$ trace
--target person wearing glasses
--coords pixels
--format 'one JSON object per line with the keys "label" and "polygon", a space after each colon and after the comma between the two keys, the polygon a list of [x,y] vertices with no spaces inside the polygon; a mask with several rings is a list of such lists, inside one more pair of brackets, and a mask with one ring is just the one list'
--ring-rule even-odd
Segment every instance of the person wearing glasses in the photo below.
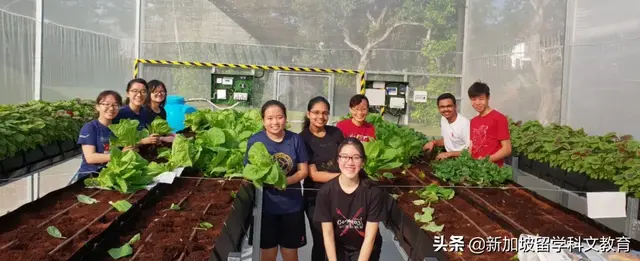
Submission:
{"label": "person wearing glasses", "polygon": [[366,121],[366,118],[368,114],[369,105],[369,101],[365,95],[360,94],[352,96],[349,103],[351,118],[343,120],[337,123],[336,127],[340,129],[345,137],[354,137],[363,142],[367,142],[376,139],[375,130],[374,126]]}
{"label": "person wearing glasses", "polygon": [[329,119],[330,109],[330,104],[324,97],[319,96],[310,100],[307,107],[307,113],[304,120],[304,126],[300,135],[305,144],[308,154],[309,160],[309,174],[304,181],[304,187],[312,190],[304,190],[304,203],[313,241],[311,257],[311,261],[326,261],[326,256],[323,241],[321,223],[313,221],[317,190],[321,188],[323,184],[335,178],[341,173],[335,156],[339,145],[343,142],[344,137],[341,131],[337,127],[326,125]]}
{"label": "person wearing glasses", "polygon": [[167,115],[164,107],[166,103],[167,90],[165,85],[162,81],[156,80],[152,80],[148,82],[149,90],[149,95],[147,98],[147,106],[150,114],[148,118],[152,121],[157,117],[159,117],[166,121]]}
{"label": "person wearing glasses", "polygon": [[470,145],[470,120],[463,116],[458,114],[456,100],[454,95],[450,93],[443,93],[437,99],[437,104],[439,112],[442,116],[440,122],[441,134],[442,138],[426,143],[423,148],[424,151],[430,151],[437,146],[445,148],[446,152],[439,153],[436,157],[437,160],[441,160],[453,157],[458,157],[463,150],[467,150]]}
{"label": "person wearing glasses", "polygon": [[[82,161],[79,169],[68,184],[74,183],[78,180],[93,173],[97,173],[110,161],[109,146],[112,132],[108,127],[117,116],[119,112],[119,108],[122,103],[122,97],[116,92],[111,90],[107,90],[100,93],[97,98],[95,108],[98,113],[98,118],[89,122],[84,124],[79,133],[78,144],[81,145],[82,153]],[[127,147],[123,149],[124,152],[133,148]]]}
{"label": "person wearing glasses", "polygon": [[351,261],[362,260],[379,261],[381,252],[382,238],[379,229],[379,222],[385,221],[386,217],[382,190],[369,179],[362,179],[360,172],[366,161],[363,144],[357,138],[346,138],[338,148],[337,159],[340,171],[339,176],[329,181],[318,191],[314,220],[322,224],[323,241],[328,261]]}
{"label": "person wearing glasses", "polygon": [[[149,89],[148,84],[144,79],[138,78],[129,81],[126,88],[127,96],[125,102],[125,106],[121,107],[116,117],[113,121],[114,124],[120,123],[118,122],[123,119],[137,120],[139,123],[138,130],[141,130],[149,125],[153,119],[149,118],[151,114],[147,111],[149,110],[145,105],[147,98],[147,94]],[[159,137],[156,135],[151,135],[139,141],[139,144],[159,144]]]}

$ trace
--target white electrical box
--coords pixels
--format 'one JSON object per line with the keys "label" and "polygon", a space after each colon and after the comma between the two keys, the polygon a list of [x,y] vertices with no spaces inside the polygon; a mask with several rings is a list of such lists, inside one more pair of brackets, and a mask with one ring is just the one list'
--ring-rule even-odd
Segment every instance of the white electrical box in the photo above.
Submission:
{"label": "white electrical box", "polygon": [[365,89],[365,95],[368,99],[370,104],[368,105],[373,106],[385,106],[385,103],[386,91],[383,87],[383,89]]}
{"label": "white electrical box", "polygon": [[403,98],[395,97],[391,97],[389,107],[392,108],[396,108],[403,109],[405,105],[405,99]]}
{"label": "white electrical box", "polygon": [[234,100],[240,101],[244,101],[248,100],[248,93],[234,93],[234,98],[233,96]]}
{"label": "white electrical box", "polygon": [[220,89],[216,90],[216,98],[219,99],[227,99],[226,96],[226,90],[224,89]]}
{"label": "white electrical box", "polygon": [[384,89],[386,87],[386,83],[384,82],[374,82],[373,84],[373,88],[376,89]]}
{"label": "white electrical box", "polygon": [[427,91],[414,91],[413,96],[413,102],[424,103],[428,102],[427,101]]}
{"label": "white electrical box", "polygon": [[222,80],[222,84],[225,85],[232,85],[233,83],[233,77],[223,77]]}
{"label": "white electrical box", "polygon": [[216,78],[216,83],[218,84],[222,84],[222,78]]}

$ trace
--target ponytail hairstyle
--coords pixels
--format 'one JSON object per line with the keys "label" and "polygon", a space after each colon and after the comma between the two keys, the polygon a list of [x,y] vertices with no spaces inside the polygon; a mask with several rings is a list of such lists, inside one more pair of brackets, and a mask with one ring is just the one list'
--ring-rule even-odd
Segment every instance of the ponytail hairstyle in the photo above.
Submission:
{"label": "ponytail hairstyle", "polygon": [[[317,96],[309,100],[307,108],[307,111],[310,112],[314,105],[318,103],[325,103],[328,109],[330,110],[330,105],[326,98],[325,98],[321,96]],[[304,118],[303,129],[308,129],[310,125],[310,120],[305,114]]]}
{"label": "ponytail hairstyle", "polygon": [[[130,80],[127,85],[126,90],[127,94],[129,92],[133,84],[138,83],[142,84],[144,86],[147,93],[148,95],[149,91],[149,86],[147,82],[144,79],[140,78],[135,78],[131,80]],[[124,105],[129,105],[130,99],[127,97],[124,102]]]}
{"label": "ponytail hairstyle", "polygon": [[[356,138],[352,137],[348,137],[339,145],[336,154],[336,163],[339,159],[339,154],[344,146],[349,145],[354,146],[361,156],[363,165],[367,163],[367,155],[366,157],[364,146],[362,142]],[[372,181],[368,176],[364,169],[361,169],[358,175],[362,185],[363,183],[366,187],[370,187],[374,185]]]}

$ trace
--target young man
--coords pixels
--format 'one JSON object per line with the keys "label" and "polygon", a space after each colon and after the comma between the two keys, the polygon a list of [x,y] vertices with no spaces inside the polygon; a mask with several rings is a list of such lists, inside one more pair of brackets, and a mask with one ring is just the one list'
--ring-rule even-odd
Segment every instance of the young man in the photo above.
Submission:
{"label": "young man", "polygon": [[472,119],[470,123],[471,133],[471,141],[470,150],[473,158],[480,159],[488,157],[490,161],[495,163],[502,168],[504,163],[504,159],[510,155],[512,150],[508,123],[507,117],[501,113],[493,109],[489,106],[490,88],[485,83],[479,82],[474,82],[467,91],[473,107],[479,114]]}
{"label": "young man", "polygon": [[437,140],[431,141],[424,145],[423,150],[430,151],[436,146],[444,147],[447,151],[437,155],[435,159],[440,160],[452,157],[458,157],[462,151],[469,148],[470,140],[470,121],[465,117],[457,113],[457,106],[455,97],[450,93],[443,93],[437,99],[437,104],[439,112],[442,116],[440,121],[441,133],[442,138]]}

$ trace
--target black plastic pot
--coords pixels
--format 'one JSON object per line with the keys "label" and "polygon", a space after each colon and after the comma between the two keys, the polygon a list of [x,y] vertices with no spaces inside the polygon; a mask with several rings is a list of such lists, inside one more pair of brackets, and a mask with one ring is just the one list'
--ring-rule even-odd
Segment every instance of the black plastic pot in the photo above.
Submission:
{"label": "black plastic pot", "polygon": [[25,161],[24,152],[19,152],[14,155],[14,156],[0,160],[0,175],[4,175],[7,177],[13,172],[25,167]]}
{"label": "black plastic pot", "polygon": [[548,165],[550,164],[545,164],[547,168],[546,176],[542,178],[550,183],[560,187],[564,187],[564,185],[566,177],[566,171],[562,170],[563,169],[555,168]]}
{"label": "black plastic pot", "polygon": [[589,179],[584,185],[587,192],[615,192],[619,191],[619,186],[615,185],[613,181],[605,180],[593,179]]}
{"label": "black plastic pot", "polygon": [[69,140],[65,141],[62,141],[58,143],[61,145],[59,145],[62,152],[66,152],[71,151],[77,148],[78,148],[78,146],[74,140]]}
{"label": "black plastic pot", "polygon": [[565,178],[565,181],[562,187],[567,190],[572,191],[587,191],[586,186],[585,188],[586,183],[591,179],[585,174],[579,173],[568,171],[567,170]]}
{"label": "black plastic pot", "polygon": [[534,175],[536,175],[532,173],[533,161],[528,158],[525,154],[521,153],[520,153],[518,157],[518,166],[517,166],[519,169],[532,174]]}
{"label": "black plastic pot", "polygon": [[387,205],[389,211],[389,215],[385,225],[394,232],[395,236],[399,243],[411,260],[426,260],[441,261],[448,260],[443,252],[435,252],[433,246],[433,239],[415,222],[414,218],[409,216],[401,210],[396,201],[389,194],[385,193]]}

